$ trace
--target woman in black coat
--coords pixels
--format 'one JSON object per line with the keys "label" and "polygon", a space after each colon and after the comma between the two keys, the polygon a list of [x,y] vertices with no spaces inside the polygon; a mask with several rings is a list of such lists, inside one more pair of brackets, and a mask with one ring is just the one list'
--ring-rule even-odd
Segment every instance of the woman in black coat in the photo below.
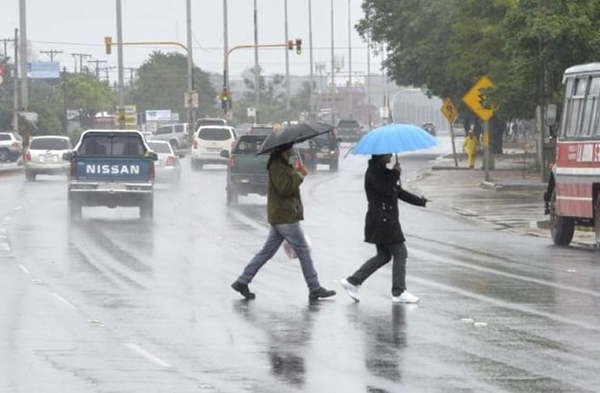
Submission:
{"label": "woman in black coat", "polygon": [[415,195],[403,189],[400,183],[400,167],[397,163],[391,171],[385,166],[391,161],[392,155],[373,155],[365,175],[365,187],[368,203],[365,226],[365,241],[376,245],[377,255],[365,262],[353,275],[341,280],[341,284],[355,301],[359,301],[358,291],[363,282],[373,273],[393,259],[393,269],[392,301],[400,303],[417,303],[420,299],[406,291],[406,285],[405,281],[407,252],[405,244],[405,240],[399,220],[398,199],[417,206],[426,206],[427,199]]}

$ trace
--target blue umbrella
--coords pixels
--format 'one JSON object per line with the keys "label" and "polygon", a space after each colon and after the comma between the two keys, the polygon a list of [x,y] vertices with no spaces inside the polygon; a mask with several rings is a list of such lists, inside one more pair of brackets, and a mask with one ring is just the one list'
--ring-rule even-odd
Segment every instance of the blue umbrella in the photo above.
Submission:
{"label": "blue umbrella", "polygon": [[405,124],[389,124],[375,129],[365,134],[355,146],[351,150],[352,154],[361,155],[384,154],[392,154],[426,149],[438,145],[438,141],[428,133],[421,128],[413,125]]}

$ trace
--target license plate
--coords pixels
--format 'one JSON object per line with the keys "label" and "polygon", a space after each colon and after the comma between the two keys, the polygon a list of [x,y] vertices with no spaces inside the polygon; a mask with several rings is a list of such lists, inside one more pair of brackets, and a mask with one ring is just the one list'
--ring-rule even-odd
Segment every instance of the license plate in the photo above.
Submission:
{"label": "license plate", "polygon": [[208,150],[206,151],[215,152],[220,152],[221,150],[221,148],[210,147],[206,149]]}
{"label": "license plate", "polygon": [[104,184],[100,184],[98,188],[112,190],[110,191],[122,190],[126,189],[126,186],[124,184],[116,183],[102,183]]}

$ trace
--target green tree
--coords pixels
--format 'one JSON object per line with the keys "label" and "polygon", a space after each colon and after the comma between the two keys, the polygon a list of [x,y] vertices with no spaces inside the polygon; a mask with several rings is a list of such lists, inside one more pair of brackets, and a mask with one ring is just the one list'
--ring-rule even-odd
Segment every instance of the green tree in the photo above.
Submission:
{"label": "green tree", "polygon": [[[165,53],[158,51],[151,53],[149,59],[138,69],[138,76],[133,85],[130,95],[130,101],[136,105],[139,112],[155,109],[169,109],[180,114],[182,118],[185,112],[184,103],[184,95],[187,90],[187,57],[178,53]],[[199,94],[199,104],[198,115],[202,116],[214,112],[216,103],[216,92],[209,78],[209,74],[194,66],[193,77],[194,88]]]}

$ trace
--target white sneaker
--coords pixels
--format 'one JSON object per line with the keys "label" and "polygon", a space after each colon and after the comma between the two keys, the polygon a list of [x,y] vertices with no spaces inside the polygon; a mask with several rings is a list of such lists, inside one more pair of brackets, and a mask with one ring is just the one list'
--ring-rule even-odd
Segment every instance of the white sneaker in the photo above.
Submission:
{"label": "white sneaker", "polygon": [[405,291],[399,296],[392,296],[392,302],[395,303],[418,303],[420,299],[407,291]]}
{"label": "white sneaker", "polygon": [[358,290],[359,292],[360,287],[352,284],[346,279],[345,278],[340,280],[340,282],[341,286],[345,289],[347,293],[355,302],[359,302],[360,300]]}

